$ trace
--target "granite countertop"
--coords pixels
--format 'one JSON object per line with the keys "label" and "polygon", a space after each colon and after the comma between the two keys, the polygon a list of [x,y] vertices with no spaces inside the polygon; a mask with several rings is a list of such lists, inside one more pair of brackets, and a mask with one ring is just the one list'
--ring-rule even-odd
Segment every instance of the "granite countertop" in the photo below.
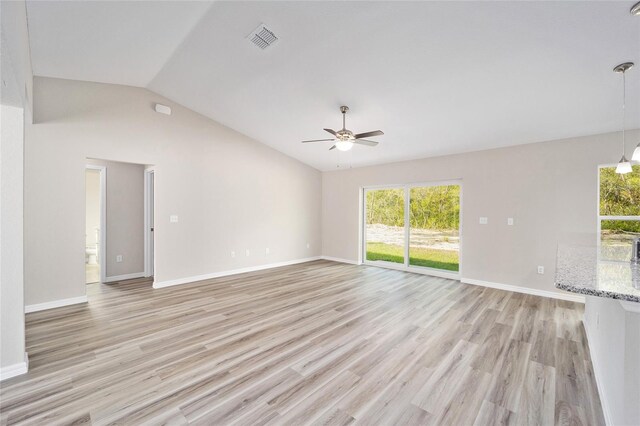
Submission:
{"label": "granite countertop", "polygon": [[558,249],[555,282],[556,288],[575,293],[596,296],[640,303],[640,264],[635,262],[603,260],[600,249],[594,246],[559,245]]}

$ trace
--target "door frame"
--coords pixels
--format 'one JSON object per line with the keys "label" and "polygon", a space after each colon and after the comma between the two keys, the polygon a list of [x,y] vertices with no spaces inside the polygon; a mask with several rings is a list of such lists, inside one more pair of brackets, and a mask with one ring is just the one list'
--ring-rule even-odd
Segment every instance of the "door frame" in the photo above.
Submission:
{"label": "door frame", "polygon": [[[155,227],[154,207],[155,203],[155,172],[154,168],[144,169],[144,277],[149,277],[154,275],[155,271],[155,243],[154,239]],[[153,221],[154,232],[151,231],[151,225]]]}
{"label": "door frame", "polygon": [[[400,184],[396,184],[369,186],[364,186],[360,188],[360,205],[359,260],[361,264],[411,272],[458,280],[462,277],[463,261],[462,251],[463,245],[463,179],[450,179],[448,180]],[[416,187],[445,186],[448,185],[456,185],[460,187],[459,206],[460,204],[459,217],[459,268],[457,272],[450,272],[434,268],[409,265],[410,229],[409,219],[410,213],[408,208],[410,200],[409,197],[410,189]],[[382,189],[401,189],[404,191],[405,203],[405,234],[404,263],[402,264],[384,261],[370,261],[366,259],[366,244],[367,240],[366,229],[366,192],[372,190],[380,190]]]}
{"label": "door frame", "polygon": [[[100,274],[100,283],[106,283],[106,258],[107,236],[106,228],[107,224],[106,219],[107,213],[106,209],[107,205],[106,189],[107,185],[107,170],[106,166],[103,166],[91,164],[85,164],[85,173],[87,169],[99,171],[100,179],[99,211],[100,213],[100,237],[99,252]],[[86,182],[85,184],[85,230],[86,228]],[[85,238],[85,248],[86,246],[86,236]]]}

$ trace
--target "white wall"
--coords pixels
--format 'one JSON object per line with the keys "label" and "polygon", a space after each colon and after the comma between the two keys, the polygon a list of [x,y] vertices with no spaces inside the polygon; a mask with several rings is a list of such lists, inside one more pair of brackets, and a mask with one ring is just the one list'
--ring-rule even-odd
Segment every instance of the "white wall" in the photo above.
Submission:
{"label": "white wall", "polygon": [[[92,160],[87,160],[87,164],[99,165],[106,167],[106,263],[106,278],[144,272],[144,165],[112,161]],[[116,262],[116,255],[123,255],[123,262]]]}
{"label": "white wall", "polygon": [[[86,157],[155,165],[155,278],[158,282],[247,267],[306,258],[320,255],[321,176],[320,172],[251,139],[144,89],[112,85],[36,77],[34,84],[34,125],[26,127],[25,173],[25,298],[27,305],[81,296],[85,294],[84,260],[84,174]],[[174,109],[171,117],[153,112],[154,102],[166,103]],[[169,223],[169,215],[178,215],[179,223]],[[271,255],[264,255],[268,246]]]}
{"label": "white wall", "polygon": [[32,73],[29,52],[26,12],[24,0],[13,2],[0,2],[0,74],[2,81],[0,85],[0,277],[0,380],[26,372],[24,304],[23,269],[23,164],[24,142],[24,122],[31,120],[30,96],[32,81]]}
{"label": "white wall", "polygon": [[[570,235],[592,233],[595,243],[597,204],[597,165],[614,163],[620,159],[621,134],[613,133],[491,150],[323,173],[323,255],[358,261],[359,189],[364,186],[415,183],[459,179],[463,181],[461,276],[465,278],[556,292],[554,281],[557,242]],[[628,140],[637,141],[640,135],[638,131],[628,132]],[[538,275],[535,268],[539,265],[545,266],[545,275]],[[478,224],[480,216],[489,217],[488,225]],[[514,217],[515,226],[507,226],[507,217]],[[629,146],[629,157],[633,147]]]}

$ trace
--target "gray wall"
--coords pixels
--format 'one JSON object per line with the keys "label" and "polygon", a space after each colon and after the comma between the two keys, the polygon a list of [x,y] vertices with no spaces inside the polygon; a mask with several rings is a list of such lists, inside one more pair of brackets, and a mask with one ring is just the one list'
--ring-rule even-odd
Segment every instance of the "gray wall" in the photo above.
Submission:
{"label": "gray wall", "polygon": [[23,268],[23,178],[24,122],[31,122],[31,104],[30,97],[33,78],[29,54],[28,37],[25,4],[23,0],[13,2],[0,2],[0,58],[2,82],[0,84],[0,168],[0,374],[4,379],[10,372],[17,373],[26,370],[25,357],[25,338]]}
{"label": "gray wall", "polygon": [[23,169],[23,109],[11,106],[1,105],[0,118],[0,292],[0,369],[24,362],[25,346],[25,330],[23,292]]}
{"label": "gray wall", "polygon": [[[618,162],[621,154],[621,134],[613,133],[491,150],[323,173],[323,255],[358,261],[359,199],[359,188],[365,186],[413,183],[458,179],[463,181],[461,272],[463,278],[520,286],[538,290],[557,291],[553,285],[557,244],[559,240],[575,234],[592,233],[594,244],[597,227],[597,187],[598,165]],[[638,141],[640,131],[628,132],[628,141]],[[545,266],[545,275],[539,275],[535,269],[539,265]],[[479,225],[481,215],[489,218],[488,225]],[[515,226],[507,226],[507,217],[514,217]],[[628,158],[634,147],[629,144]]]}
{"label": "gray wall", "polygon": [[[106,278],[144,272],[144,165],[111,161],[93,160],[87,160],[87,164],[106,166]],[[116,255],[123,255],[123,262],[116,262]],[[90,232],[87,227],[85,232]]]}
{"label": "gray wall", "polygon": [[[86,157],[155,165],[155,281],[164,281],[247,267],[287,261],[320,255],[321,176],[320,172],[230,129],[144,89],[121,86],[36,77],[34,84],[35,113],[33,125],[26,128],[25,168],[25,300],[27,305],[85,295],[84,258],[84,176]],[[152,111],[155,102],[172,105],[173,116],[162,115]],[[169,215],[178,215],[179,223],[169,223]]]}

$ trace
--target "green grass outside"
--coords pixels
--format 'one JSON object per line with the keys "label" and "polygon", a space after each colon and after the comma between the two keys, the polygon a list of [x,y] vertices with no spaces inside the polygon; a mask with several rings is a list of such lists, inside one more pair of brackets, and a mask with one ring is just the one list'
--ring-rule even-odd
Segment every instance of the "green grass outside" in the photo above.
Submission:
{"label": "green grass outside", "polygon": [[[459,259],[457,251],[419,248],[410,248],[410,265],[426,267],[454,271],[459,271]],[[372,261],[385,261],[404,264],[404,250],[401,246],[375,242],[367,242],[367,254],[366,259]]]}

